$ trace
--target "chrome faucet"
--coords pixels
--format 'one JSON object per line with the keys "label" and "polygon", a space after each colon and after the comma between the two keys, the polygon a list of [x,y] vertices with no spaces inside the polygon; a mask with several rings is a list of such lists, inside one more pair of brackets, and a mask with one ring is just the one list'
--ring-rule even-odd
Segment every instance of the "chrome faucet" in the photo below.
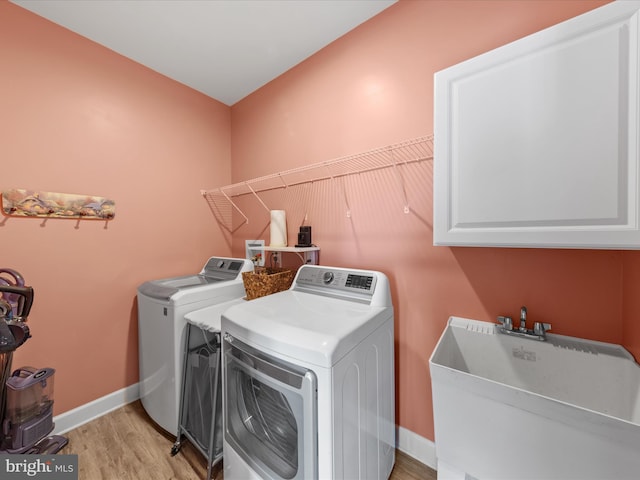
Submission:
{"label": "chrome faucet", "polygon": [[524,306],[522,306],[520,312],[520,324],[519,331],[525,333],[527,332],[526,324],[527,308]]}
{"label": "chrome faucet", "polygon": [[498,316],[497,319],[501,326],[499,328],[499,332],[506,334],[536,339],[542,341],[546,341],[546,332],[551,329],[551,324],[539,322],[535,322],[532,330],[527,329],[526,326],[527,308],[523,305],[520,312],[520,325],[517,330],[513,328],[513,322],[511,317],[502,316]]}

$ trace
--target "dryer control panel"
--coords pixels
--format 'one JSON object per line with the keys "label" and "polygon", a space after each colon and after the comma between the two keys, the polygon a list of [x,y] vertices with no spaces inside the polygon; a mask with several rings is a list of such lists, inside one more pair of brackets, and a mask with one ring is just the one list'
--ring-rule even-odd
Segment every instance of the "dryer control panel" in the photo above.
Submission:
{"label": "dryer control panel", "polygon": [[[298,270],[292,289],[322,295],[334,296],[359,302],[370,303],[376,292],[380,278],[384,279],[387,286],[386,277],[381,272],[346,269],[335,267],[305,265]],[[380,293],[385,296],[385,291]]]}

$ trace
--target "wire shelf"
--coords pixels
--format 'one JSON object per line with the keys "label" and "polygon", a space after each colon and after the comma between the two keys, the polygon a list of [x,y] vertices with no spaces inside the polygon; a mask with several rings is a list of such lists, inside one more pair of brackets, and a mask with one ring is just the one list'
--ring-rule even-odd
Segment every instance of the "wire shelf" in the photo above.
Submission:
{"label": "wire shelf", "polygon": [[[428,135],[358,154],[352,155],[288,170],[209,190],[201,190],[217,220],[229,231],[233,231],[231,220],[234,208],[245,220],[236,229],[249,221],[242,211],[233,201],[233,197],[250,194],[255,195],[265,209],[270,210],[260,198],[257,193],[312,182],[325,180],[387,168],[394,168],[404,165],[433,159],[433,135]],[[400,175],[401,189],[405,189]],[[408,208],[405,204],[405,213],[408,213]]]}

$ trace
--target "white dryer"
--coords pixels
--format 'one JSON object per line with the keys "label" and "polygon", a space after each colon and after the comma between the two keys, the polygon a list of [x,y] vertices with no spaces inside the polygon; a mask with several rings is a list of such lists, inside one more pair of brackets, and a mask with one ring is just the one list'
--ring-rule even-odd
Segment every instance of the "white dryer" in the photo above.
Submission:
{"label": "white dryer", "polygon": [[299,269],[289,290],[232,306],[222,314],[223,360],[224,480],[269,479],[360,479],[365,480],[388,479],[395,461],[394,317],[388,280],[381,272],[306,265]]}
{"label": "white dryer", "polygon": [[146,282],[138,287],[139,382],[141,402],[149,416],[161,427],[172,435],[177,435],[179,406],[182,384],[182,372],[186,323],[185,314],[202,308],[246,296],[241,272],[254,270],[251,260],[219,257],[211,257],[199,274],[189,275]]}

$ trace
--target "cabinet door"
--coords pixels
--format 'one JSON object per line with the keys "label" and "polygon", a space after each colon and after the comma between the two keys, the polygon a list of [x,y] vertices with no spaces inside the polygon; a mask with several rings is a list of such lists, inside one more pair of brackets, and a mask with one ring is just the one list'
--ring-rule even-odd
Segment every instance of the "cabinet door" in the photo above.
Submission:
{"label": "cabinet door", "polygon": [[435,76],[434,185],[434,245],[454,245],[589,248],[640,248],[638,149],[639,123],[639,1],[619,1],[605,6],[439,72]]}

